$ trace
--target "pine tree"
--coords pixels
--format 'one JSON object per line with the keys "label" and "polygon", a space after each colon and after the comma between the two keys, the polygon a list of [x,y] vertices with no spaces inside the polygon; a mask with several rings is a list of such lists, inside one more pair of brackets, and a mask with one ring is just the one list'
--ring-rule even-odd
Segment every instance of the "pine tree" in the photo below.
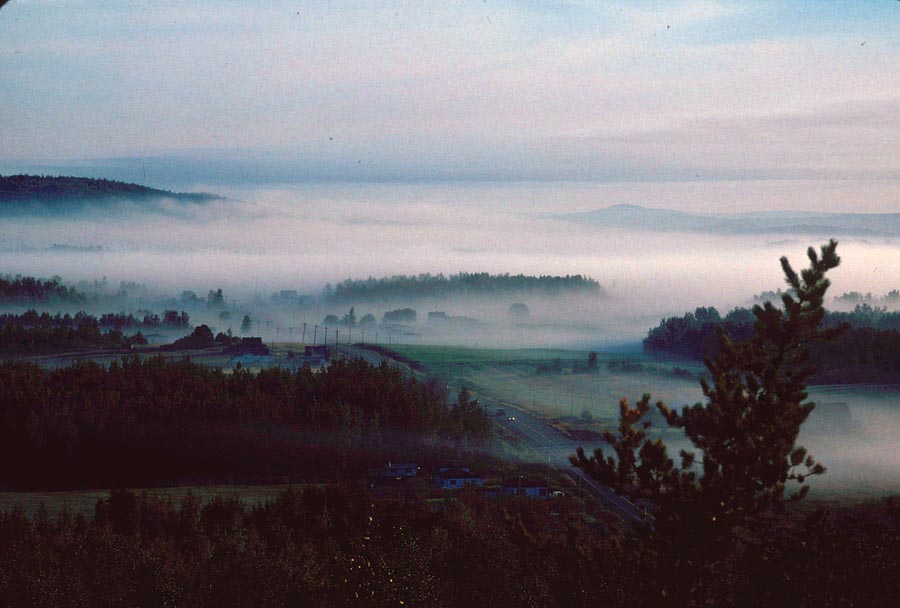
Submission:
{"label": "pine tree", "polygon": [[[702,474],[694,470],[697,453],[681,450],[681,468],[675,466],[662,439],[648,440],[650,396],[645,394],[634,408],[622,399],[618,434],[604,434],[618,457],[606,457],[600,447],[588,458],[581,447],[571,461],[595,478],[634,499],[647,499],[655,512],[658,532],[668,532],[697,542],[722,540],[763,513],[780,510],[786,502],[803,498],[807,492],[806,478],[824,473],[826,468],[796,442],[800,428],[815,406],[807,400],[806,385],[813,373],[807,347],[812,342],[833,339],[846,328],[820,329],[824,313],[823,302],[829,283],[825,273],[839,264],[835,240],[821,247],[821,255],[809,248],[810,266],[797,275],[785,257],[780,260],[790,290],[782,294],[783,310],[767,302],[752,309],[756,320],[752,336],[744,342],[732,342],[720,326],[718,333],[719,353],[705,362],[711,380],[700,380],[706,402],[684,408],[680,413],[660,402],[655,405],[670,425],[682,429],[701,455]],[[785,494],[790,482],[799,484],[797,491]]]}

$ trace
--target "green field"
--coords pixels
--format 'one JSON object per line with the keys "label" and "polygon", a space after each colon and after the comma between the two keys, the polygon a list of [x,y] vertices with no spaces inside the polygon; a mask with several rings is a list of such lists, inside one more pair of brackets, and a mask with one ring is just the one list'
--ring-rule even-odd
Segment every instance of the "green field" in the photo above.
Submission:
{"label": "green field", "polygon": [[[694,378],[678,377],[673,372],[673,364],[657,361],[641,353],[628,354],[627,359],[643,367],[638,371],[609,370],[608,364],[626,358],[620,353],[598,353],[598,370],[592,374],[572,374],[573,365],[586,363],[588,351],[556,349],[487,349],[434,346],[410,346],[401,350],[403,355],[424,363],[428,373],[447,379],[453,392],[464,385],[484,402],[517,406],[546,417],[579,416],[585,409],[602,424],[613,424],[617,418],[619,398],[625,397],[634,401],[648,391],[654,397],[675,405],[697,402],[702,396],[696,377],[702,370],[701,365],[678,363],[679,367],[689,368]],[[536,371],[539,364],[548,364],[558,357],[562,361],[563,374],[538,375]]]}

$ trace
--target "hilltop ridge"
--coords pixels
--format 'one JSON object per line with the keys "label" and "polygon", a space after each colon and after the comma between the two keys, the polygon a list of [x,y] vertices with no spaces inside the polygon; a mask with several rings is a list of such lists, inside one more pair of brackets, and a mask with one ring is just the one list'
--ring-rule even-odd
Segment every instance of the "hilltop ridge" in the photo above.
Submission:
{"label": "hilltop ridge", "polygon": [[184,202],[199,203],[223,199],[215,194],[176,192],[113,180],[68,176],[19,175],[0,176],[0,209],[21,204],[38,203],[51,205],[65,203],[118,200],[118,199],[143,200],[172,199]]}

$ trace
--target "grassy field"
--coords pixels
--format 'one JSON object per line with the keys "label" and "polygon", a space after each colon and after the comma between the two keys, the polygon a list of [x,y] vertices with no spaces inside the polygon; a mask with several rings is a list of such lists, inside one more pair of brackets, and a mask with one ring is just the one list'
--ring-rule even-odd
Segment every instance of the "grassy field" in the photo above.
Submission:
{"label": "grassy field", "polygon": [[[673,372],[674,364],[657,361],[639,352],[627,355],[598,353],[598,370],[592,374],[574,374],[570,372],[576,364],[586,365],[588,351],[553,349],[485,349],[433,346],[411,346],[402,350],[402,354],[420,361],[428,367],[427,372],[447,379],[453,392],[464,386],[488,404],[508,404],[523,408],[544,417],[579,416],[586,410],[601,424],[610,425],[617,419],[619,398],[624,397],[634,401],[649,391],[654,397],[676,405],[695,402],[702,396],[696,376],[702,369],[700,365],[679,363],[678,367],[686,367],[694,377],[677,376]],[[564,371],[560,374],[538,375],[538,364],[549,364],[559,357]],[[610,368],[609,364],[621,362],[625,358],[641,367],[632,371]]]}

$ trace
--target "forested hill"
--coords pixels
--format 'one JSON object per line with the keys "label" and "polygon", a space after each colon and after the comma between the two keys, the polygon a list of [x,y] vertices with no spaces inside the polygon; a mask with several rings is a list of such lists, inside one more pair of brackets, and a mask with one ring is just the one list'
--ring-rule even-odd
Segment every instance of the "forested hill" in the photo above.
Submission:
{"label": "forested hill", "polygon": [[5,176],[0,175],[0,209],[19,203],[42,203],[47,204],[110,200],[119,199],[138,200],[171,199],[187,202],[200,203],[222,198],[213,194],[201,193],[179,193],[111,180],[64,176],[15,175]]}
{"label": "forested hill", "polygon": [[371,277],[361,280],[348,279],[332,288],[326,287],[325,298],[340,301],[370,299],[384,299],[398,297],[427,297],[469,295],[494,295],[516,293],[542,295],[557,295],[579,293],[601,294],[605,291],[596,280],[580,275],[553,276],[545,275],[539,276],[480,273],[460,273],[448,276],[442,274],[398,275],[376,279]]}

